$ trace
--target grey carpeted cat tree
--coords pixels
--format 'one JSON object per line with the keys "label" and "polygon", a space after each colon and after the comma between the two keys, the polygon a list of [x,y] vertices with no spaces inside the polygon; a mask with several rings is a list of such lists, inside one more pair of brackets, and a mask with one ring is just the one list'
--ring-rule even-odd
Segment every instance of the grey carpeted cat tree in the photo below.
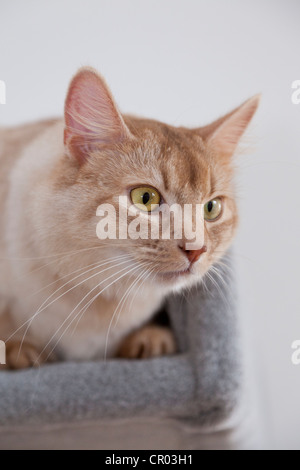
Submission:
{"label": "grey carpeted cat tree", "polygon": [[53,449],[67,448],[92,449],[182,449],[243,447],[239,427],[243,418],[238,418],[242,402],[243,376],[241,372],[234,287],[229,264],[230,260],[227,254],[218,274],[213,274],[201,285],[186,293],[169,297],[167,304],[169,317],[178,342],[180,352],[176,356],[134,361],[121,360],[93,363],[65,363],[45,366],[38,370],[0,373],[0,448]]}

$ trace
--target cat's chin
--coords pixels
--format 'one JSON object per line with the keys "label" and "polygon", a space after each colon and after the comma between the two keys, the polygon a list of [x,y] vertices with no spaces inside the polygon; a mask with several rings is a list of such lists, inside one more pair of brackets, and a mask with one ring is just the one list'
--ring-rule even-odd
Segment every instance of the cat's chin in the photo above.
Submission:
{"label": "cat's chin", "polygon": [[161,272],[156,274],[156,280],[159,284],[161,288],[166,289],[166,291],[180,292],[186,288],[191,287],[199,283],[202,278],[204,273],[199,271],[195,272],[192,268],[188,268],[184,270]]}
{"label": "cat's chin", "polygon": [[196,283],[198,278],[194,273],[192,273],[190,269],[185,269],[187,270],[178,271],[162,272],[157,275],[157,280],[161,286],[167,287],[167,290],[171,289],[173,291],[178,291],[186,287]]}
{"label": "cat's chin", "polygon": [[164,282],[173,282],[181,280],[184,278],[185,279],[192,276],[193,275],[190,270],[189,268],[185,270],[176,271],[164,272],[159,273],[157,276],[159,279],[160,280]]}

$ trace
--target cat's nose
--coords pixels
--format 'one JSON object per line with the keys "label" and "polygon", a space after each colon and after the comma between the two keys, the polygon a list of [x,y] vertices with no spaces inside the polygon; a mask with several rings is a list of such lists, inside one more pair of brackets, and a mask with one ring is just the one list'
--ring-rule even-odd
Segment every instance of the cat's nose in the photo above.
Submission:
{"label": "cat's nose", "polygon": [[201,249],[193,250],[186,250],[185,245],[181,246],[178,247],[184,252],[188,259],[192,264],[199,260],[200,256],[207,251],[207,248],[204,244],[203,247]]}

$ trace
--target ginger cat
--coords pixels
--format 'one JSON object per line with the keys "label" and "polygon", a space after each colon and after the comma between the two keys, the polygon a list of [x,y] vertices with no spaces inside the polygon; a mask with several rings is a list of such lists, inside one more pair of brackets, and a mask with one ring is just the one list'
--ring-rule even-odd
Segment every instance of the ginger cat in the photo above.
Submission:
{"label": "ginger cat", "polygon": [[[92,68],[82,68],[73,79],[66,98],[64,119],[48,120],[11,129],[0,129],[0,339],[7,342],[7,368],[17,369],[36,366],[51,360],[93,360],[108,357],[147,358],[175,352],[175,342],[170,329],[149,324],[168,293],[199,283],[212,266],[223,256],[233,240],[238,218],[233,185],[233,156],[239,141],[257,109],[259,97],[252,98],[233,111],[206,127],[191,129],[170,126],[153,120],[121,115],[103,78]],[[97,207],[104,202],[116,207],[119,195],[127,196],[132,205],[139,199],[149,212],[146,217],[154,217],[148,208],[149,202],[172,204],[203,204],[205,245],[196,250],[187,249],[186,240],[140,239],[99,240],[96,235]]]}

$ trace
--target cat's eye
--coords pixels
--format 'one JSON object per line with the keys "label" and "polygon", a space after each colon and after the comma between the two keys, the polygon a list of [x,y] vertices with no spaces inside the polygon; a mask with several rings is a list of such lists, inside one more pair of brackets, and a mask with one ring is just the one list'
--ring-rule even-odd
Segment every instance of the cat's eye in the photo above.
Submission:
{"label": "cat's eye", "polygon": [[143,186],[132,189],[130,194],[132,203],[136,206],[141,210],[147,212],[151,212],[160,204],[161,200],[161,196],[159,192],[154,188],[146,186]]}
{"label": "cat's eye", "polygon": [[221,198],[216,198],[211,200],[204,205],[204,216],[205,220],[209,221],[213,221],[217,219],[218,219],[221,214],[222,210],[222,203]]}

